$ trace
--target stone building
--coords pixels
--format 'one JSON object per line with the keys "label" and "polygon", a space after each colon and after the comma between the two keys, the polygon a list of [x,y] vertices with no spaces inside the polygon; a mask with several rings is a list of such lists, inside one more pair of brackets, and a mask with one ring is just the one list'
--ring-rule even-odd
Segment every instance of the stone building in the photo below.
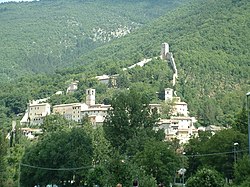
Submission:
{"label": "stone building", "polygon": [[45,117],[51,113],[51,108],[49,103],[40,103],[40,101],[39,100],[35,101],[33,100],[28,103],[27,109],[24,116],[23,117],[21,121],[20,120],[21,125],[38,125],[42,124]]}

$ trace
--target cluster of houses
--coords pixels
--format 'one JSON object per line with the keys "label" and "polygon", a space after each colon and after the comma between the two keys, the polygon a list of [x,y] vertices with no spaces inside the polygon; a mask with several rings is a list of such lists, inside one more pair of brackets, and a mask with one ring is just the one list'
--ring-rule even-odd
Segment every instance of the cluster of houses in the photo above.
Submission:
{"label": "cluster of houses", "polygon": [[[44,100],[30,101],[28,104],[27,109],[25,114],[20,122],[22,126],[35,127],[39,127],[39,125],[43,123],[44,118],[48,115],[53,114],[59,114],[63,116],[68,120],[72,120],[80,123],[82,119],[87,116],[93,125],[101,125],[104,121],[108,111],[111,105],[100,104],[96,104],[95,99],[96,94],[95,89],[86,89],[86,99],[85,103],[73,103],[56,105],[52,106]],[[183,102],[179,97],[173,97],[173,89],[167,88],[165,90],[165,102],[172,103],[171,106],[172,107],[170,119],[160,119],[158,123],[155,128],[156,130],[160,129],[164,129],[167,141],[168,140],[178,139],[180,143],[187,143],[191,136],[196,136],[198,133],[198,129],[193,125],[196,121],[194,117],[190,117],[189,115],[187,103]],[[161,104],[150,104],[150,108],[157,108],[159,113],[162,113]],[[31,127],[29,132],[27,127],[25,131],[28,135],[32,131]]]}
{"label": "cluster of houses", "polygon": [[[73,103],[56,105],[52,107],[47,101],[48,97],[42,100],[32,101],[28,102],[27,110],[20,123],[24,126],[38,126],[43,123],[44,118],[48,115],[53,114],[59,114],[63,116],[68,120],[72,120],[80,123],[82,119],[87,116],[93,125],[101,125],[104,121],[107,114],[108,110],[111,106],[102,104],[96,104],[95,99],[96,94],[95,89],[90,88],[86,90],[86,99],[85,103]],[[180,97],[174,96],[174,91],[170,88],[165,88],[165,103],[171,103],[171,111],[169,119],[160,119],[157,125],[156,124],[155,130],[162,129],[165,131],[165,136],[166,140],[171,140],[175,139],[179,140],[179,144],[183,144],[187,143],[192,136],[197,136],[199,130],[204,130],[216,131],[221,129],[210,126],[209,129],[203,128],[197,128],[193,125],[196,121],[195,117],[189,117],[188,107],[187,103],[181,101]],[[174,71],[173,81],[173,85],[175,84],[175,80],[177,77],[177,71],[173,56],[169,51],[169,46],[167,43],[163,43],[161,53],[161,59],[169,61]],[[100,76],[96,76],[96,79],[102,83],[107,84],[111,84],[114,88],[116,85],[116,79],[118,75],[109,76],[107,75]],[[73,81],[67,89],[66,94],[74,93],[78,88],[78,81]],[[144,59],[143,61],[127,68],[132,68],[136,66],[142,66],[151,61],[153,59]],[[150,104],[151,109],[156,108],[159,113],[162,113],[162,104]],[[32,133],[32,129],[25,128],[25,133],[30,135]],[[62,94],[62,91],[57,91],[56,95]],[[34,130],[35,132],[38,130]]]}

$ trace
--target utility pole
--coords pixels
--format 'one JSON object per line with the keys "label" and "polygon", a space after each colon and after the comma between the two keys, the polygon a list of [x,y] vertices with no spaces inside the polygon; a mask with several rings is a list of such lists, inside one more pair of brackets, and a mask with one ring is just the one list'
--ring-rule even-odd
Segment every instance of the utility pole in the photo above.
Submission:
{"label": "utility pole", "polygon": [[237,160],[237,152],[236,148],[239,144],[236,142],[233,144],[234,148],[234,164],[236,164]]}
{"label": "utility pole", "polygon": [[249,145],[249,160],[250,158],[250,114],[249,103],[250,105],[249,100],[250,92],[249,92],[246,94],[247,98],[247,105],[248,119],[248,139],[249,143],[248,141]]}

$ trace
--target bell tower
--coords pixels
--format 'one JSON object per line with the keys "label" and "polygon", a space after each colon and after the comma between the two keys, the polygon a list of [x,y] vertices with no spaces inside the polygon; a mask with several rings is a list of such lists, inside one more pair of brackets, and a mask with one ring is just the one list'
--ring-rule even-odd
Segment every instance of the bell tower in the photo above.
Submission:
{"label": "bell tower", "polygon": [[86,104],[90,106],[91,105],[95,105],[95,89],[89,88],[91,89],[87,89],[86,92]]}
{"label": "bell tower", "polygon": [[165,88],[165,103],[167,101],[171,101],[173,98],[173,89],[169,88]]}

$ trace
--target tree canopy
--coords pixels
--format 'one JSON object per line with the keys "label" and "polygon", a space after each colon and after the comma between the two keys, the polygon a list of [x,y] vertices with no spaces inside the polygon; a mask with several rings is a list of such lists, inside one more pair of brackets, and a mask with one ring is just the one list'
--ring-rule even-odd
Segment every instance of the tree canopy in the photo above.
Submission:
{"label": "tree canopy", "polygon": [[118,95],[114,96],[111,102],[111,108],[108,112],[108,114],[103,125],[104,131],[107,138],[111,143],[114,148],[118,149],[122,153],[132,154],[143,149],[143,145],[146,139],[151,138],[157,138],[157,134],[160,138],[160,132],[155,132],[154,127],[159,118],[155,109],[150,110],[149,103],[149,99],[146,95],[139,92],[135,89],[131,89],[131,90],[119,93]]}
{"label": "tree canopy", "polygon": [[76,185],[80,185],[82,180],[87,177],[87,170],[92,167],[92,157],[93,153],[92,144],[90,139],[83,129],[79,128],[74,128],[67,131],[62,131],[52,132],[46,135],[39,141],[35,144],[26,150],[22,160],[21,169],[21,182],[23,186],[30,186],[52,184],[60,184],[69,183],[74,180]]}
{"label": "tree canopy", "polygon": [[225,182],[224,181],[223,177],[215,170],[204,168],[199,170],[198,170],[196,174],[188,179],[186,186],[189,187],[202,187],[200,186],[207,187],[212,187],[210,186],[217,187],[224,187]]}

